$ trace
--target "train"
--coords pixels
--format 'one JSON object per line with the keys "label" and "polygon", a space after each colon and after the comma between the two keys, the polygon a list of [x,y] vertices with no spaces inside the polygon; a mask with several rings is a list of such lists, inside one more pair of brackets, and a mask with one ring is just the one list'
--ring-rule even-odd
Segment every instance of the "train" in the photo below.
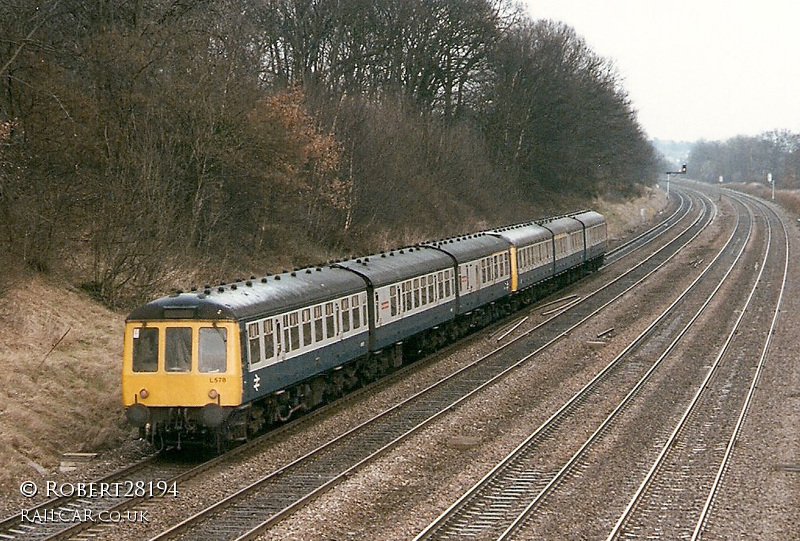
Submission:
{"label": "train", "polygon": [[578,212],[414,245],[357,258],[184,292],[179,291],[134,309],[125,320],[122,363],[122,400],[128,423],[157,448],[197,441],[214,444],[243,441],[264,430],[376,380],[404,365],[532,302],[600,267],[607,249],[607,224],[603,215],[590,209]]}

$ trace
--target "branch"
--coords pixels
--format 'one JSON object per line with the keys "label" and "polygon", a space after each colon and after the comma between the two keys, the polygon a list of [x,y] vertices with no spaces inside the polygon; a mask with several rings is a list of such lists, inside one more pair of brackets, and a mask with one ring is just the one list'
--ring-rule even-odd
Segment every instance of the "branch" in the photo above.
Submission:
{"label": "branch", "polygon": [[[38,29],[41,25],[47,18],[46,16],[40,19],[40,20],[29,33],[21,42],[16,50],[9,60],[0,68],[0,76],[5,72],[18,56],[21,52],[25,45],[31,41],[33,36]],[[58,5],[59,1],[56,1],[50,11],[51,14],[55,10]]]}

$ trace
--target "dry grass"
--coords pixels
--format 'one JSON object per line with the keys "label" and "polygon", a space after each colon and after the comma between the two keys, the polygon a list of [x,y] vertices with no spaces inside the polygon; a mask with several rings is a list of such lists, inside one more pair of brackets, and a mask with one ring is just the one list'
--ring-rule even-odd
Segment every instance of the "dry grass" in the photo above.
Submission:
{"label": "dry grass", "polygon": [[[775,194],[775,201],[788,212],[796,215],[800,215],[800,190],[786,190],[776,189]],[[762,183],[749,183],[745,184],[741,183],[728,186],[730,187],[757,196],[769,202],[772,196],[772,189]]]}
{"label": "dry grass", "polygon": [[665,192],[646,187],[642,196],[632,200],[618,202],[607,201],[602,199],[595,202],[591,207],[603,214],[607,221],[610,246],[616,246],[620,240],[628,237],[641,226],[642,222],[651,223],[657,215],[667,206],[668,198]]}
{"label": "dry grass", "polygon": [[0,457],[3,467],[0,477],[0,494],[16,491],[22,479],[39,478],[41,469],[51,472],[57,469],[61,453],[77,451],[101,451],[118,445],[128,434],[119,397],[120,377],[121,339],[124,316],[105,309],[81,293],[50,282],[47,278],[17,273],[14,277],[5,276],[0,302],[0,357],[4,369],[0,374],[0,384],[6,395],[0,403]]}

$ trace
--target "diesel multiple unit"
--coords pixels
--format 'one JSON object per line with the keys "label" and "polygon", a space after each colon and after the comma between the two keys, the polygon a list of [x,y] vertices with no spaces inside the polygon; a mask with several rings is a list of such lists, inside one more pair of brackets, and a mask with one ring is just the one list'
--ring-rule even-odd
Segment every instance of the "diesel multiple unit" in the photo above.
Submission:
{"label": "diesel multiple unit", "polygon": [[607,247],[606,219],[595,211],[582,212],[418,245],[341,262],[164,297],[133,310],[126,321],[123,354],[122,396],[128,420],[157,445],[191,439],[217,441],[245,439],[266,425],[288,420],[295,412],[307,410],[388,373],[406,361],[441,346],[528,303],[600,266]]}

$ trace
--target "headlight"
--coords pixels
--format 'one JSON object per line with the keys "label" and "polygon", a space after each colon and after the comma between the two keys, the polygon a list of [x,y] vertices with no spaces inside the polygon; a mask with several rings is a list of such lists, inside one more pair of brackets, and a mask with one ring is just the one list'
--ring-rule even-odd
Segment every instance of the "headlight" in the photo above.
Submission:
{"label": "headlight", "polygon": [[208,393],[209,398],[213,400],[214,399],[218,398],[219,394],[215,389],[211,389]]}
{"label": "headlight", "polygon": [[149,394],[148,390],[145,388],[144,388],[140,390],[139,395],[140,398],[144,399],[148,398]]}

